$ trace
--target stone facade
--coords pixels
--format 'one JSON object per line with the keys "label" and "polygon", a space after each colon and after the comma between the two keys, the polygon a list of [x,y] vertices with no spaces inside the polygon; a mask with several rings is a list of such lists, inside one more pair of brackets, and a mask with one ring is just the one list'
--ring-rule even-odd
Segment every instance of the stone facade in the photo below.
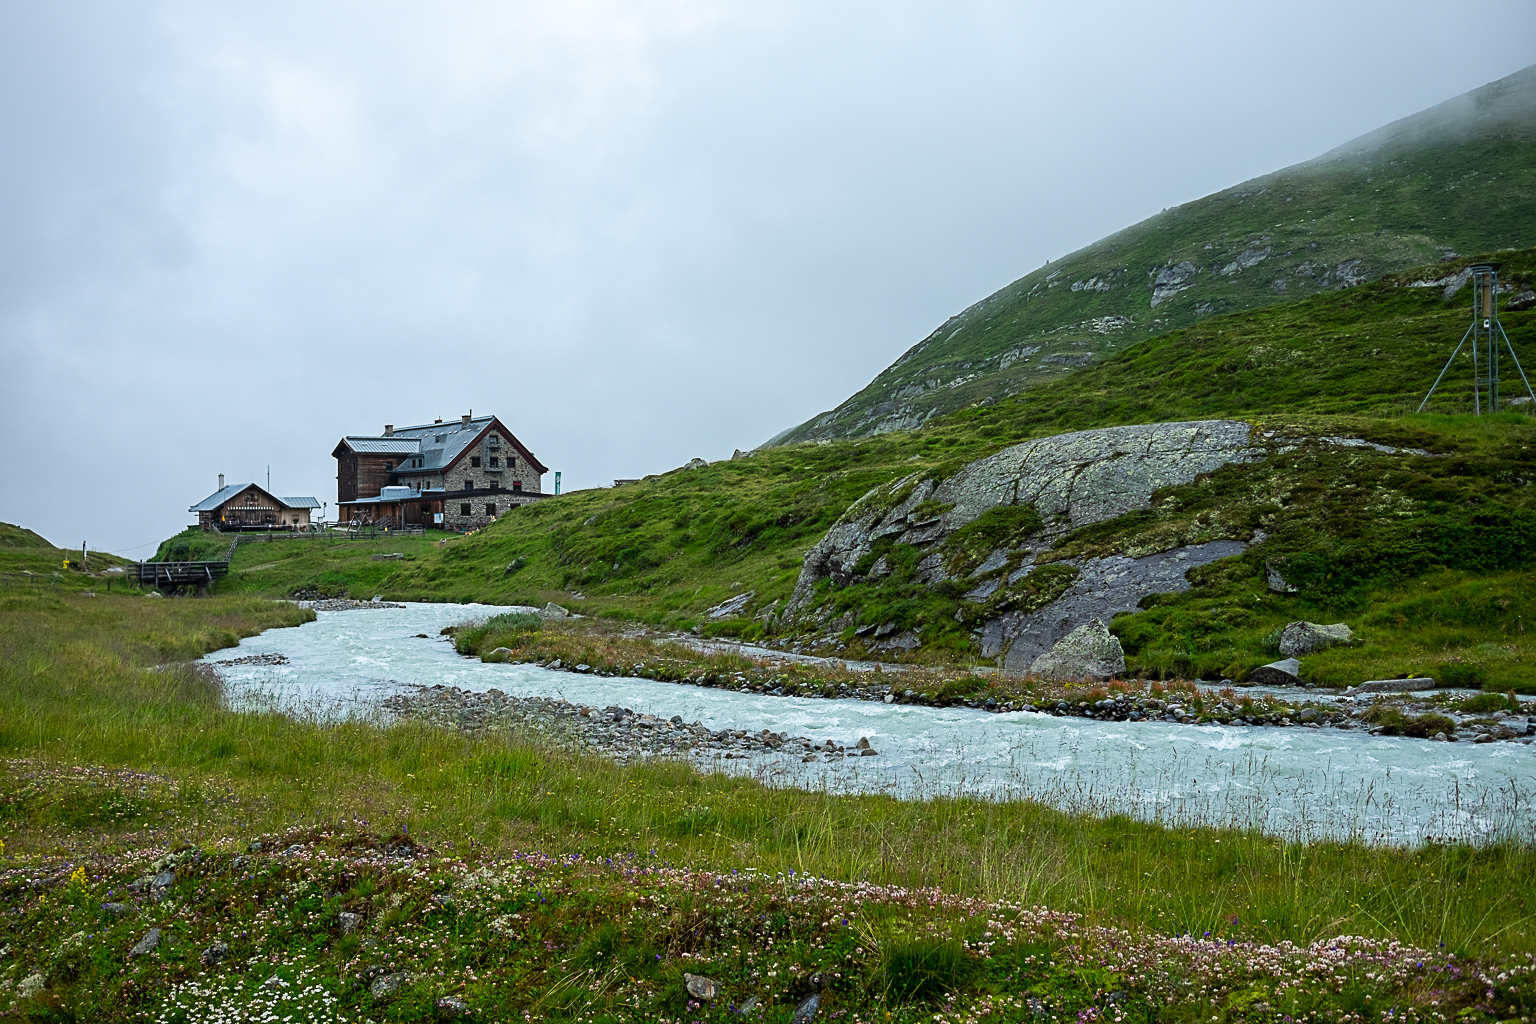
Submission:
{"label": "stone facade", "polygon": [[444,499],[443,521],[440,527],[447,530],[464,531],[483,528],[517,506],[532,503],[543,496],[502,490],[498,491],[485,491],[474,494]]}
{"label": "stone facade", "polygon": [[514,492],[542,493],[542,474],[494,424],[477,441],[466,448],[442,475],[442,487],[449,492],[496,489]]}

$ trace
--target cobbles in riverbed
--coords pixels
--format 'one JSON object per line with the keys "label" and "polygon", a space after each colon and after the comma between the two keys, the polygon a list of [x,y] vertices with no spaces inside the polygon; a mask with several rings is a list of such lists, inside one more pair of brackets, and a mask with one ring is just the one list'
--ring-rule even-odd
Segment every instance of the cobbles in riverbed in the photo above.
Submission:
{"label": "cobbles in riverbed", "polygon": [[677,757],[696,762],[755,758],[823,762],[877,755],[864,737],[842,743],[767,731],[712,730],[698,722],[686,723],[678,716],[667,719],[616,706],[601,708],[574,704],[559,698],[511,696],[496,688],[482,693],[438,685],[386,697],[381,706],[400,717],[466,732],[498,730],[532,732],[573,748],[598,751],[623,763],[657,757]]}
{"label": "cobbles in riverbed", "polygon": [[219,666],[279,666],[289,664],[289,659],[281,653],[268,653],[248,655],[213,663]]}

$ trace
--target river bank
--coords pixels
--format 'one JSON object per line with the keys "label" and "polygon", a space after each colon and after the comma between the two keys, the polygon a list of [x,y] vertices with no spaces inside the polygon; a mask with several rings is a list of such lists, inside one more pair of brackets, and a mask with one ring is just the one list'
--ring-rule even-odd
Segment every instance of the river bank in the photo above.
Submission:
{"label": "river bank", "polygon": [[1452,742],[1536,742],[1536,700],[1464,690],[1386,692],[1358,695],[1316,688],[1242,687],[1196,680],[1131,679],[1076,683],[1001,676],[993,671],[940,666],[892,666],[778,652],[768,648],[711,641],[592,620],[554,620],[537,629],[506,631],[469,629],[470,622],[443,628],[461,654],[492,662],[529,664],[545,669],[616,678],[635,678],[774,696],[861,700],[939,708],[960,707],[996,713],[1027,711],[1054,716],[1112,722],[1162,722],[1177,725],[1321,729]]}

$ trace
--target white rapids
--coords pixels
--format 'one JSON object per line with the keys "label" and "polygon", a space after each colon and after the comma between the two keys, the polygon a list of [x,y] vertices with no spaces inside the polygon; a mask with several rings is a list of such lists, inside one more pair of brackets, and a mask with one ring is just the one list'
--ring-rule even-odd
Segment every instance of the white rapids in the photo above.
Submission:
{"label": "white rapids", "polygon": [[411,604],[402,609],[320,612],[318,620],[296,628],[272,630],[205,658],[209,663],[268,653],[286,655],[287,665],[232,665],[219,667],[235,707],[267,707],[313,716],[372,712],[381,698],[420,684],[558,698],[599,708],[615,705],[719,728],[763,730],[848,743],[867,736],[880,756],[810,763],[767,756],[717,762],[719,770],[755,775],[770,784],[844,792],[878,792],[906,798],[963,796],[1035,800],[1073,812],[1127,815],[1174,824],[1250,827],[1296,840],[1358,838],[1374,844],[1536,838],[1536,748],[1515,743],[1451,744],[1322,729],[1200,726],[1119,722],[859,701],[779,697],[621,677],[600,677],[515,664],[489,664],[459,656],[438,634],[441,627],[509,610],[477,605]]}

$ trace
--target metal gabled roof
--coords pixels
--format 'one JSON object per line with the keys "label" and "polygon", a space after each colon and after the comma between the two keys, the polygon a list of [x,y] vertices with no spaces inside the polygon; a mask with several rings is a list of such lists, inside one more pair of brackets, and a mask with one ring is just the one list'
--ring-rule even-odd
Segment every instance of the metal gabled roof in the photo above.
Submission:
{"label": "metal gabled roof", "polygon": [[422,460],[422,465],[416,468],[426,471],[440,470],[450,465],[483,431],[494,420],[494,416],[485,416],[472,419],[466,424],[461,420],[407,427],[396,431],[396,435],[418,439],[421,447],[416,453]]}
{"label": "metal gabled roof", "polygon": [[280,497],[271,495],[258,485],[250,482],[226,486],[189,508],[189,512],[213,511],[222,506],[247,489],[254,488],[288,508],[320,508],[322,504],[312,497]]}
{"label": "metal gabled roof", "polygon": [[189,512],[212,511],[225,503],[242,491],[252,486],[251,482],[226,486],[188,509]]}
{"label": "metal gabled roof", "polygon": [[421,447],[420,439],[413,437],[403,437],[398,433],[393,436],[347,436],[342,439],[354,452],[372,454],[419,454]]}

